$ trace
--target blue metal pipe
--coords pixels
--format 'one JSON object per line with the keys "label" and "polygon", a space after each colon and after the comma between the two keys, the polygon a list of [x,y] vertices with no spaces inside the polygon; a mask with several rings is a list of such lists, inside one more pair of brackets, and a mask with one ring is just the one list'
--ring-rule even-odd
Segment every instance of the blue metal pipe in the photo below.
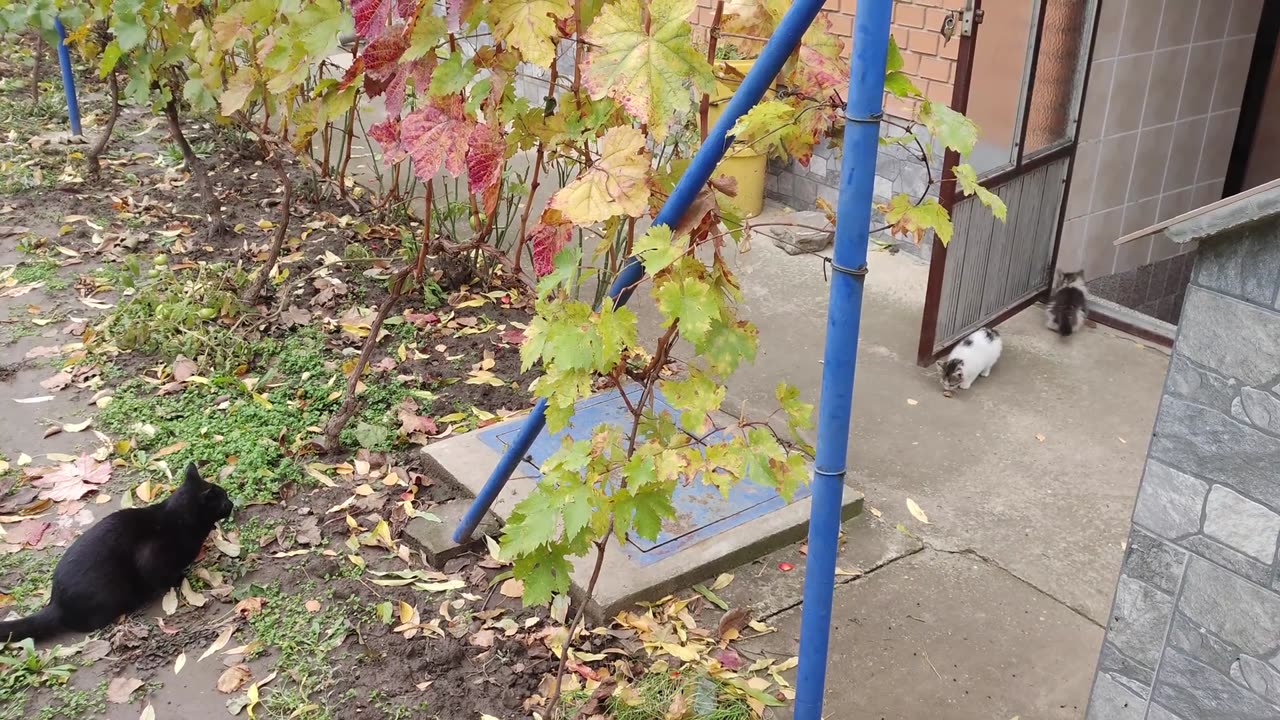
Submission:
{"label": "blue metal pipe", "polygon": [[821,720],[842,502],[867,255],[891,13],[892,0],[859,0],[856,7],[853,51],[839,195],[825,348],[809,531],[794,720]]}
{"label": "blue metal pipe", "polygon": [[81,122],[70,54],[66,42],[66,34],[65,29],[60,19],[55,17],[55,25],[59,40],[57,50],[72,135],[82,135]]}
{"label": "blue metal pipe", "polygon": [[[793,3],[736,91],[654,220],[654,225],[673,225],[679,221],[710,178],[732,141],[729,131],[739,118],[759,102],[801,40],[822,7],[824,0],[799,0]],[[453,539],[457,544],[467,541],[545,425],[545,401],[539,401],[533,409],[520,433],[507,449],[488,480],[456,528]],[[634,256],[625,261],[608,292],[616,307],[624,305],[644,276],[642,263]]]}

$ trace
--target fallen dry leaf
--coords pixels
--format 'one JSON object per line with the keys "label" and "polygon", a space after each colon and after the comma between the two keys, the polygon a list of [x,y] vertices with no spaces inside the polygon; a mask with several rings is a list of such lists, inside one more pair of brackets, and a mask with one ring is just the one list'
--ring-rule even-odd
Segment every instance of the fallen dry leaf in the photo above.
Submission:
{"label": "fallen dry leaf", "polygon": [[107,697],[108,701],[114,704],[125,704],[129,703],[131,695],[144,684],[142,680],[135,678],[122,677],[112,678],[108,685],[107,692]]}
{"label": "fallen dry leaf", "polygon": [[184,651],[183,653],[180,653],[175,662],[174,669],[174,673],[175,675],[181,672],[181,671],[185,666],[187,657]]}
{"label": "fallen dry leaf", "polygon": [[111,479],[111,464],[99,462],[89,455],[84,453],[77,461],[64,463],[56,470],[32,481],[32,485],[41,489],[40,497],[59,502],[78,499]]}
{"label": "fallen dry leaf", "polygon": [[216,686],[219,692],[226,694],[230,694],[236,692],[246,682],[252,677],[251,669],[246,665],[242,663],[227,668],[220,676],[217,681]]}
{"label": "fallen dry leaf", "polygon": [[906,504],[907,508],[910,513],[915,519],[923,524],[931,524],[926,514],[916,502],[910,498],[906,498]]}
{"label": "fallen dry leaf", "polygon": [[322,608],[322,604],[318,600],[312,599],[304,602],[304,607],[310,614],[318,613]]}
{"label": "fallen dry leaf", "polygon": [[1036,433],[1035,436],[1038,441],[1042,443],[1046,441],[1046,437],[1044,434],[1040,433]]}
{"label": "fallen dry leaf", "polygon": [[181,355],[174,360],[173,371],[173,377],[176,382],[184,382],[191,377],[198,373],[198,367],[195,362]]}
{"label": "fallen dry leaf", "polygon": [[911,406],[915,406],[919,404],[920,403],[916,400],[912,398],[907,398],[906,403]]}
{"label": "fallen dry leaf", "polygon": [[155,711],[152,705],[148,704],[144,709],[140,715],[139,720],[155,720],[156,716]]}
{"label": "fallen dry leaf", "polygon": [[210,646],[200,657],[197,662],[200,662],[214,654],[226,646],[235,630],[235,626],[228,626],[223,628]]}
{"label": "fallen dry leaf", "polygon": [[515,599],[523,597],[524,587],[522,581],[512,578],[503,582],[498,591],[505,597]]}
{"label": "fallen dry leaf", "polygon": [[61,431],[69,433],[76,433],[81,432],[88,428],[92,422],[92,418],[76,423],[66,423],[61,426]]}
{"label": "fallen dry leaf", "polygon": [[171,588],[165,595],[162,601],[162,608],[166,615],[173,615],[177,610],[178,606],[177,593]]}

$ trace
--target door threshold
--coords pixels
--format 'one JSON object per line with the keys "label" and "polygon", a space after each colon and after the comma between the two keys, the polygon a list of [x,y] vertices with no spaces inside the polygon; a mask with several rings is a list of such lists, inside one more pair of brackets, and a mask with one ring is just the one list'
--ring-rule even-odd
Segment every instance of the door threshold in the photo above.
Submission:
{"label": "door threshold", "polygon": [[1177,326],[1135,310],[1095,296],[1089,296],[1088,318],[1098,323],[1133,335],[1166,348],[1172,348],[1177,332]]}

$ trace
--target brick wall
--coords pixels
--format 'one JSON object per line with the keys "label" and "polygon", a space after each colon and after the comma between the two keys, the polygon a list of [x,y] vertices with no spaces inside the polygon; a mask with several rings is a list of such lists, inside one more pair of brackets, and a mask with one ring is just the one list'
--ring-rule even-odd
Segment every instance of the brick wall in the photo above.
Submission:
{"label": "brick wall", "polygon": [[[904,69],[926,96],[935,101],[949,103],[952,95],[959,45],[958,37],[944,45],[939,31],[947,10],[962,8],[964,0],[894,0],[892,33],[903,54]],[[816,198],[825,198],[834,205],[839,181],[841,137],[832,138],[832,148],[821,142],[807,168],[799,163],[771,163],[766,188],[766,196],[801,210],[813,209]],[[917,197],[928,184],[923,165],[904,148],[891,146],[883,149],[877,167],[876,199],[887,200],[892,192],[908,192]],[[852,45],[853,18],[856,0],[829,0],[825,10],[835,34],[844,40],[846,58]],[[914,110],[913,104],[886,95],[885,110],[889,116],[908,119]],[[714,16],[714,0],[699,0],[696,21],[703,33]],[[901,134],[887,125],[882,128],[885,135]]]}
{"label": "brick wall", "polygon": [[1201,242],[1156,423],[1086,719],[1091,720],[1267,720],[1280,717],[1280,477],[1276,471],[1280,450],[1280,220],[1274,217]]}

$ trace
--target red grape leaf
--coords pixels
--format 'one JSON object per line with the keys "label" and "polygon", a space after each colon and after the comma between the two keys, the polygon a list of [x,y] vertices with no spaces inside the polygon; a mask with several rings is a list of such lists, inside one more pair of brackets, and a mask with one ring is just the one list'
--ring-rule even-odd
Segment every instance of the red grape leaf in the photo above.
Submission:
{"label": "red grape leaf", "polygon": [[435,104],[429,105],[412,113],[405,118],[401,126],[401,139],[414,163],[415,174],[425,182],[429,182],[442,167],[452,176],[460,177],[466,169],[466,156],[472,135],[474,123],[464,115],[461,96],[452,95],[436,99]]}
{"label": "red grape leaf", "polygon": [[505,156],[506,144],[503,135],[490,124],[477,124],[472,134],[466,156],[469,188],[472,193],[482,194],[499,181],[502,162]]}
{"label": "red grape leaf", "polygon": [[352,6],[355,22],[355,29],[358,35],[364,39],[371,40],[381,37],[387,30],[393,18],[406,18],[414,9],[417,3],[413,0],[354,0]]}

